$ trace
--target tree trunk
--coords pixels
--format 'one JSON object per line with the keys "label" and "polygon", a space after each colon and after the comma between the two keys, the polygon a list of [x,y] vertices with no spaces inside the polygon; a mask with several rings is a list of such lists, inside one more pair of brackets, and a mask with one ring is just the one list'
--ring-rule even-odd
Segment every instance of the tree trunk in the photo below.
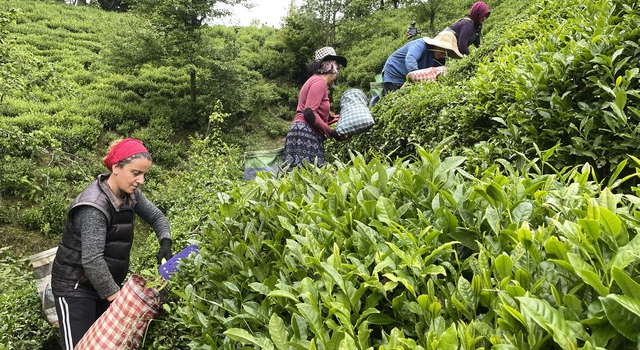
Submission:
{"label": "tree trunk", "polygon": [[192,69],[190,72],[190,92],[191,100],[195,105],[197,95],[196,92],[196,73],[195,69]]}
{"label": "tree trunk", "polygon": [[429,18],[429,29],[432,36],[435,32],[435,13],[433,12],[431,12]]}

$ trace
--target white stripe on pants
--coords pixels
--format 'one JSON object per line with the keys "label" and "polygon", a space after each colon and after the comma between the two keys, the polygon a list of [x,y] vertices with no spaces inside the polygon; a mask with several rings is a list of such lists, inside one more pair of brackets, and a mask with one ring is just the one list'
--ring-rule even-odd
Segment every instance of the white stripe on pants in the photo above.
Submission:
{"label": "white stripe on pants", "polygon": [[59,319],[61,320],[60,325],[60,335],[64,340],[65,348],[62,350],[73,350],[73,343],[71,331],[71,326],[69,320],[69,310],[68,305],[64,297],[60,297],[58,300],[60,311]]}

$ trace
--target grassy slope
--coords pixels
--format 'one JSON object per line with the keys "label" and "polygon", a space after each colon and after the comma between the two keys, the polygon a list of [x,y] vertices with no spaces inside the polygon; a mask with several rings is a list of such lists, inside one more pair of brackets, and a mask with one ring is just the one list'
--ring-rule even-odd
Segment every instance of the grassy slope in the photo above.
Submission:
{"label": "grassy slope", "polygon": [[[146,77],[136,76],[112,66],[108,59],[109,42],[123,31],[136,29],[138,20],[133,16],[107,12],[91,7],[73,7],[60,2],[7,0],[0,3],[0,12],[19,8],[17,24],[9,26],[10,32],[7,38],[12,44],[11,60],[21,63],[20,78],[14,81],[16,89],[5,92],[0,108],[0,115],[7,121],[17,122],[23,130],[30,131],[48,124],[55,128],[64,123],[75,123],[82,118],[100,123],[109,123],[108,119],[118,115],[132,115],[139,111],[132,109],[119,111],[120,105],[112,104],[111,112],[108,108],[101,109],[112,101],[125,102],[129,99],[138,99],[133,91],[137,82],[141,88],[157,88],[153,93],[162,94],[164,86],[148,86],[150,81],[165,81],[168,86],[178,90],[178,85],[167,78],[166,73],[148,70]],[[5,196],[2,202],[4,208],[0,213],[0,246],[12,246],[17,255],[29,255],[55,245],[59,238],[58,233],[43,234],[41,229],[27,227],[24,222],[25,211],[31,208],[30,199]],[[244,119],[243,125],[235,125],[226,136],[229,142],[239,142],[241,147],[256,148],[275,148],[283,144],[283,133],[289,123],[281,118],[273,118],[267,122],[262,121],[263,115]],[[124,122],[117,130],[108,131],[104,130],[89,134],[81,132],[63,136],[67,144],[65,150],[82,159],[83,163],[95,164],[94,148],[100,151],[106,147],[106,140],[114,138],[114,132],[127,134],[136,121]],[[172,142],[188,140],[193,132],[177,131],[170,136]],[[71,143],[67,136],[78,136],[78,144]],[[92,180],[92,175],[79,182],[86,182]],[[46,160],[38,166],[47,166]],[[93,168],[88,174],[98,170]]]}
{"label": "grassy slope", "polygon": [[[7,39],[16,43],[12,52],[13,58],[22,62],[24,75],[21,82],[25,88],[24,92],[14,91],[7,93],[0,107],[5,119],[26,114],[54,114],[56,110],[69,109],[68,113],[76,113],[81,106],[71,109],[73,103],[69,103],[77,93],[79,82],[84,75],[91,74],[85,70],[84,64],[96,62],[104,31],[108,28],[107,23],[112,22],[113,15],[82,7],[71,11],[64,4],[33,1],[6,0],[0,3],[0,11],[6,11],[12,8],[21,9],[17,25],[11,27],[11,32]],[[21,225],[18,217],[28,205],[24,199],[10,198],[3,198],[2,205],[6,208],[15,208],[13,217],[3,218],[0,228],[0,246],[12,246],[17,255],[29,255],[57,245],[57,236],[44,235],[37,229],[30,230]]]}

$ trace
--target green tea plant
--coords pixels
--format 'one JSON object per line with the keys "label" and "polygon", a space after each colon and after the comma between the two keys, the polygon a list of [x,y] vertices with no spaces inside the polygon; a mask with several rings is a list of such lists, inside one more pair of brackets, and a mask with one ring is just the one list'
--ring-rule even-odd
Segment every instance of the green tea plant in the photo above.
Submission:
{"label": "green tea plant", "polygon": [[[588,162],[595,168],[600,178],[606,177],[624,159],[638,147],[635,127],[638,117],[637,103],[640,96],[638,73],[638,27],[640,11],[636,2],[624,0],[573,1],[560,3],[545,1],[535,3],[511,17],[499,17],[492,25],[506,28],[499,34],[492,30],[485,36],[488,44],[469,57],[450,64],[448,77],[435,83],[416,84],[389,95],[372,109],[377,122],[371,132],[357,137],[351,143],[337,146],[344,157],[346,148],[364,150],[372,147],[385,153],[395,152],[399,155],[410,155],[416,151],[410,145],[414,143],[430,148],[446,138],[451,137],[451,148],[448,154],[465,153],[487,164],[499,157],[515,162],[524,153],[529,159],[538,155],[534,144],[541,150],[555,149],[553,165],[557,168]],[[493,10],[510,12],[511,3],[502,3]],[[477,67],[470,69],[471,62],[477,62]]]}
{"label": "green tea plant", "polygon": [[[526,25],[514,28],[513,36],[521,36],[524,31],[538,33],[535,40],[501,51],[502,58],[480,68],[477,79],[470,80],[471,88],[479,93],[480,100],[486,101],[485,107],[499,123],[499,134],[523,144],[534,142],[543,150],[558,145],[556,162],[559,167],[588,161],[602,174],[607,174],[636,147],[633,143],[633,120],[639,116],[632,102],[638,99],[637,40],[638,32],[636,28],[640,13],[636,3],[623,1],[595,1],[584,3],[565,3],[561,5],[543,1]],[[508,79],[512,82],[495,89],[481,81],[488,79]]]}
{"label": "green tea plant", "polygon": [[465,171],[465,157],[442,157],[418,147],[418,157],[392,160],[354,156],[348,166],[338,162],[323,169],[307,168],[279,177],[261,176],[249,183],[239,184],[197,205],[205,210],[192,237],[200,243],[202,254],[185,265],[171,286],[172,302],[165,305],[166,316],[153,326],[160,339],[151,348],[234,348],[238,344],[265,349],[319,348],[390,349],[480,349],[494,347],[505,349],[563,349],[634,348],[638,339],[628,339],[633,323],[640,315],[634,311],[638,257],[634,252],[637,238],[637,193],[616,194],[592,180],[595,170],[587,164],[547,175],[542,161],[530,161],[517,169],[506,161],[474,174]]}
{"label": "green tea plant", "polygon": [[10,247],[1,247],[0,252],[0,288],[4,291],[0,295],[0,349],[4,350],[51,349],[59,348],[56,335],[57,329],[50,326],[42,312],[42,305],[36,289],[35,282],[31,276],[31,267],[28,260],[18,258],[11,253]]}

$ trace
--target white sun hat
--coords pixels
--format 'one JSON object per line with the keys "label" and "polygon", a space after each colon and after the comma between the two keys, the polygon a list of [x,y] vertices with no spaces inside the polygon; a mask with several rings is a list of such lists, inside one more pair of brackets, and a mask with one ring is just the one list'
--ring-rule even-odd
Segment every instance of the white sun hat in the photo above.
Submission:
{"label": "white sun hat", "polygon": [[464,56],[459,52],[457,43],[457,39],[454,31],[448,28],[439,33],[435,38],[431,38],[425,37],[423,39],[427,44],[441,48],[447,51],[448,57],[455,58],[460,58]]}

